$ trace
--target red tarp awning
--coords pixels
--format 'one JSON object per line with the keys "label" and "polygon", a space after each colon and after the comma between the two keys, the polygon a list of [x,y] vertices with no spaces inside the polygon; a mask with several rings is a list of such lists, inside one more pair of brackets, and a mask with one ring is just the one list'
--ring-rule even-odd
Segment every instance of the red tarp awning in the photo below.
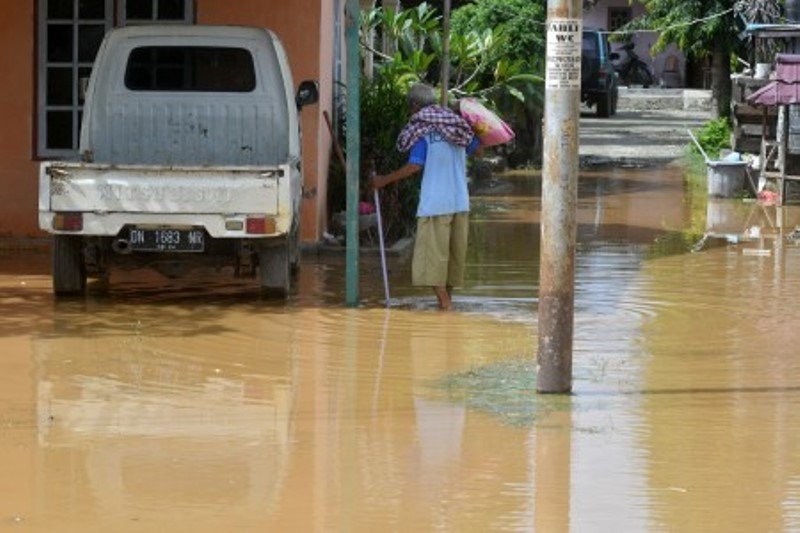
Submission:
{"label": "red tarp awning", "polygon": [[800,104],[800,55],[794,54],[777,54],[776,79],[751,95],[748,99],[750,104],[768,106]]}

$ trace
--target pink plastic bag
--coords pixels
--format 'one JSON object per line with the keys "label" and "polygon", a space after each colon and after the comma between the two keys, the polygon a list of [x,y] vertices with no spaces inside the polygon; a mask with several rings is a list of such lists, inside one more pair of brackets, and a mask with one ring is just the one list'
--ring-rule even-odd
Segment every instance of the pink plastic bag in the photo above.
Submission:
{"label": "pink plastic bag", "polygon": [[483,146],[493,146],[507,143],[514,139],[515,135],[513,131],[504,121],[474,98],[464,98],[460,100],[460,114],[471,126],[476,135],[478,136]]}

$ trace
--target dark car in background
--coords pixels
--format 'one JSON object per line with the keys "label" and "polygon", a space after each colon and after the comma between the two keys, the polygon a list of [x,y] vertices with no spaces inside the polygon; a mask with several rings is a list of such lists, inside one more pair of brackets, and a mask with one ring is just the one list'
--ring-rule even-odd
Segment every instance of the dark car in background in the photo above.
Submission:
{"label": "dark car in background", "polygon": [[598,117],[608,117],[616,113],[618,98],[618,78],[613,65],[607,37],[601,30],[593,28],[584,28],[582,36],[581,91],[581,101],[591,107],[596,106],[596,113]]}

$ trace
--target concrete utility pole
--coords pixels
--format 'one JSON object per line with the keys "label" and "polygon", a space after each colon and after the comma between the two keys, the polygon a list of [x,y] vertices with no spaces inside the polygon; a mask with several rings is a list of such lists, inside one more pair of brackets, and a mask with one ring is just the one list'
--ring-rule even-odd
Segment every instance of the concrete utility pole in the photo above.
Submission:
{"label": "concrete utility pole", "polygon": [[346,9],[347,90],[346,121],[346,243],[346,306],[357,307],[359,300],[358,284],[359,276],[358,260],[359,256],[358,213],[360,169],[360,56],[359,45],[360,7],[359,0],[347,0]]}
{"label": "concrete utility pole", "polygon": [[547,0],[547,47],[542,185],[539,320],[539,338],[537,388],[538,393],[569,393],[572,387],[572,355],[574,312],[574,278],[577,190],[579,162],[578,158],[582,20],[582,0]]}

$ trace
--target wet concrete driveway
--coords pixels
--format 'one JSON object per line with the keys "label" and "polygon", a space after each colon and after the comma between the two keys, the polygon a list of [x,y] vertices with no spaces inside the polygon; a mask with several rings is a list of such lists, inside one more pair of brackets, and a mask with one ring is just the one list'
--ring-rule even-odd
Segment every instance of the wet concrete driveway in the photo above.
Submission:
{"label": "wet concrete driveway", "polygon": [[[586,172],[580,181],[574,395],[536,398],[523,374],[535,356],[538,261],[538,177],[520,173],[504,176],[489,192],[475,197],[467,287],[456,293],[455,313],[436,312],[432,295],[409,288],[407,265],[392,264],[393,308],[384,311],[378,262],[362,265],[364,307],[344,309],[342,264],[305,262],[295,292],[286,304],[258,300],[253,286],[220,276],[211,282],[167,281],[153,274],[114,276],[106,292],[94,286],[85,300],[55,303],[51,297],[47,256],[35,253],[3,254],[0,272],[0,530],[19,531],[644,531],[800,531],[800,249],[786,238],[800,219],[797,208],[767,208],[735,201],[706,203],[686,192],[681,169]],[[442,386],[489,372],[501,377],[485,390]],[[695,254],[688,249],[709,228],[720,235]],[[727,234],[752,237],[748,242],[728,244]]]}

